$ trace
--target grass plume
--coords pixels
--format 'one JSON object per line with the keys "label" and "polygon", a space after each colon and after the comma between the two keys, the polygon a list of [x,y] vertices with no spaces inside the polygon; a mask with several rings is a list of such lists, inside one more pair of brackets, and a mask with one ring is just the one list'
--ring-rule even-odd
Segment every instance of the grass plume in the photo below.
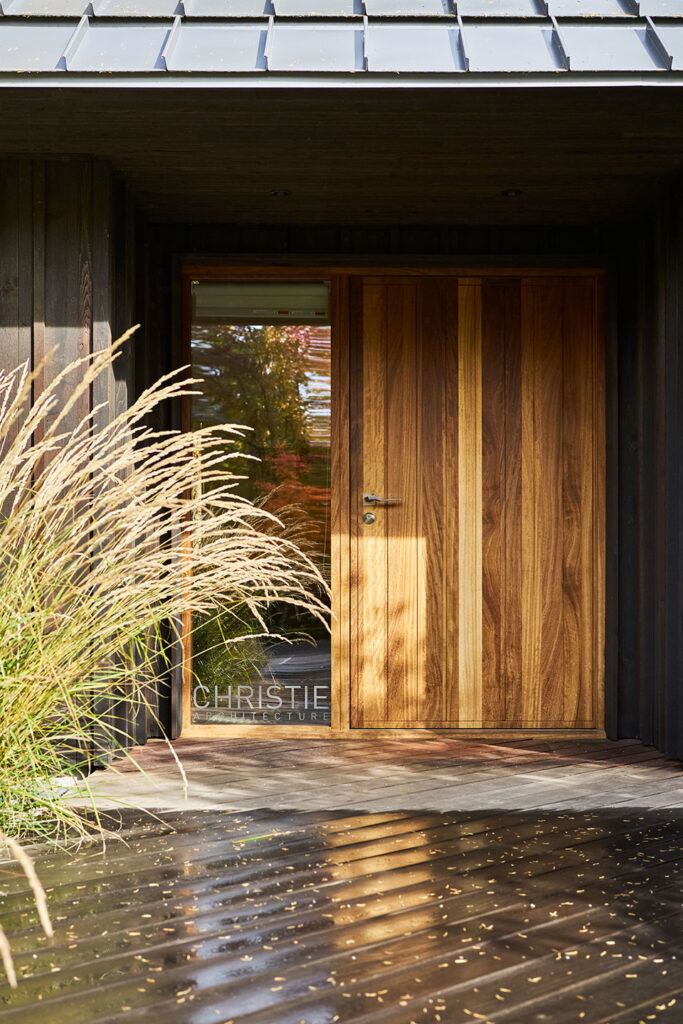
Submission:
{"label": "grass plume", "polygon": [[[181,370],[156,382],[123,413],[103,424],[106,410],[100,406],[78,417],[77,410],[88,407],[92,385],[101,374],[109,375],[129,332],[110,349],[75,361],[33,398],[43,367],[31,373],[26,366],[0,376],[0,785],[0,828],[10,836],[63,834],[89,828],[85,813],[61,801],[60,777],[86,765],[111,746],[126,747],[123,709],[145,707],[147,689],[168,649],[168,623],[178,623],[186,613],[215,614],[234,609],[260,633],[268,632],[264,614],[273,602],[293,604],[327,621],[327,586],[314,562],[289,536],[277,517],[236,494],[239,477],[231,470],[231,444],[244,430],[236,426],[211,426],[187,432],[154,430],[150,416],[159,405],[196,392]],[[118,701],[119,714],[111,715],[111,696]]]}

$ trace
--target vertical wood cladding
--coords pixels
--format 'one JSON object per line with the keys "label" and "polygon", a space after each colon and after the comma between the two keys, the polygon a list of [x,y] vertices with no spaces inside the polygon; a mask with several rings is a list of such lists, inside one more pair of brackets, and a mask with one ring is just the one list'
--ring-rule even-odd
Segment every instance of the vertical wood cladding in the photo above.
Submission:
{"label": "vertical wood cladding", "polygon": [[611,538],[611,558],[618,569],[618,622],[615,635],[607,640],[615,650],[615,677],[608,695],[614,735],[636,736],[675,757],[683,758],[683,473],[682,418],[683,393],[683,190],[680,183],[663,190],[658,212],[634,233],[635,256],[632,261],[622,257],[618,331],[618,424],[619,432],[616,491],[619,499],[616,536]]}
{"label": "vertical wood cladding", "polygon": [[352,342],[361,347],[362,381],[352,392],[351,517],[360,520],[363,492],[399,498],[400,505],[375,508],[375,524],[355,526],[353,547],[356,613],[351,712],[355,727],[602,728],[603,651],[594,638],[603,636],[604,600],[604,489],[596,483],[605,475],[602,388],[604,354],[600,275],[557,275],[511,277],[368,278],[365,285],[362,331]]}
{"label": "vertical wood cladding", "polygon": [[[34,388],[39,391],[74,360],[107,348],[134,320],[132,207],[123,187],[115,181],[106,163],[89,159],[21,159],[0,161],[0,365],[8,371],[26,362],[33,369],[46,362]],[[100,426],[127,407],[132,390],[133,376],[132,346],[127,347],[109,374],[100,377],[69,413],[69,424],[74,427],[95,407],[102,406],[96,419]],[[138,719],[125,723],[132,739],[145,741],[148,723]],[[68,399],[75,380],[66,376],[60,386],[61,401]],[[105,709],[113,716],[121,713],[112,697]]]}
{"label": "vertical wood cladding", "polygon": [[[134,322],[133,287],[130,269],[134,256],[131,206],[122,187],[113,178],[108,165],[100,161],[73,158],[0,160],[0,357],[3,368],[12,368],[26,361],[35,367],[47,356],[42,383],[46,384],[73,360],[102,349]],[[132,381],[132,353],[129,349],[120,360],[111,379],[96,382],[93,403],[108,402],[108,416],[126,408]],[[73,410],[74,423],[88,410],[87,399],[81,408]],[[63,391],[68,394],[69,382],[64,381]]]}

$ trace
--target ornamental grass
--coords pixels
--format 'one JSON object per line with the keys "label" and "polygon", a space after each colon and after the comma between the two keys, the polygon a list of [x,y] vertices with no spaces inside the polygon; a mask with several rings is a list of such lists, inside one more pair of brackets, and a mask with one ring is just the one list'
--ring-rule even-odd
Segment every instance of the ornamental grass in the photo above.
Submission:
{"label": "ornamental grass", "polygon": [[327,585],[315,564],[274,515],[235,493],[241,477],[234,472],[234,443],[246,428],[220,425],[185,432],[154,429],[150,424],[160,405],[198,392],[182,370],[161,379],[109,423],[104,405],[78,417],[100,375],[109,377],[131,330],[108,350],[75,361],[41,390],[42,366],[32,372],[25,366],[0,376],[0,830],[10,836],[40,838],[87,834],[98,827],[97,807],[77,808],[63,799],[64,776],[87,775],[89,768],[113,749],[129,756],[126,722],[136,713],[155,714],[148,700],[149,684],[166,669],[182,618],[230,617],[245,626],[222,642],[236,644],[268,631],[266,612],[272,604],[288,603],[328,621]]}

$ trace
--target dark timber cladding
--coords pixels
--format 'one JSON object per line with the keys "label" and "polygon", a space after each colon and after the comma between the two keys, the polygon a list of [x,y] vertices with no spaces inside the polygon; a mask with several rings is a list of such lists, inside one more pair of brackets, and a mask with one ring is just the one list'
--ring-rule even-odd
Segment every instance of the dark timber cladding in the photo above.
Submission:
{"label": "dark timber cladding", "polygon": [[[7,160],[0,162],[0,365],[4,370],[28,362],[29,368],[43,367],[35,386],[39,389],[76,359],[107,348],[117,336],[134,323],[134,210],[121,183],[114,179],[107,162],[72,158],[46,160]],[[133,349],[129,344],[109,376],[93,383],[90,404],[86,399],[70,413],[69,425],[76,426],[94,406],[102,406],[97,415],[100,425],[127,407],[133,391]],[[124,723],[131,738],[140,741],[157,731],[139,714],[138,720]],[[63,395],[68,396],[69,378],[64,378]],[[110,713],[117,713],[114,701]]]}

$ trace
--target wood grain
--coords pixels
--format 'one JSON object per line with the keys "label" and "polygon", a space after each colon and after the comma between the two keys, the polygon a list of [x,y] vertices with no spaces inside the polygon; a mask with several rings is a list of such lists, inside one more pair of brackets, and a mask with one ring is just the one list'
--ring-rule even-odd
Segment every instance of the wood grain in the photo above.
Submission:
{"label": "wood grain", "polygon": [[[450,225],[514,225],[547,225],[545,237],[560,236],[560,252],[596,252],[589,242],[594,225],[624,224],[625,211],[646,210],[655,180],[678,176],[683,145],[683,123],[677,90],[639,88],[560,90],[527,88],[460,89],[457,102],[449,102],[449,92],[406,87],[397,75],[393,88],[281,89],[276,96],[269,88],[234,89],[227,103],[222,89],[138,89],[133,106],[127,83],[110,81],[107,88],[72,90],[66,99],[61,89],[44,86],[38,95],[24,85],[4,83],[1,149],[10,155],[37,149],[58,154],[89,153],[112,160],[134,186],[142,208],[154,222],[211,227],[215,241],[198,252],[235,253],[234,224],[245,225],[251,252],[280,254],[294,224],[329,237],[340,224],[349,240],[347,251],[361,253],[364,242],[376,252],[392,253],[391,236],[400,224],[413,239],[411,253],[442,252]],[[521,205],[498,195],[505,181],[517,182],[526,191]],[[275,181],[289,182],[293,193],[284,203],[269,195]],[[567,225],[578,225],[582,242],[566,244]],[[274,244],[269,245],[266,224],[278,228]],[[452,253],[490,251],[454,245]],[[323,241],[317,252],[336,251]],[[520,252],[519,244],[500,251]]]}
{"label": "wood grain", "polygon": [[444,511],[447,489],[444,449],[446,437],[445,374],[446,339],[448,322],[447,293],[442,281],[437,280],[426,283],[420,288],[418,298],[418,344],[421,354],[418,413],[420,421],[417,495],[417,536],[419,545],[418,640],[418,679],[419,687],[416,717],[422,720],[440,720],[444,715],[444,703],[447,686],[446,671],[446,630],[447,614],[443,558],[445,542],[444,527]]}
{"label": "wood grain", "polygon": [[331,588],[337,600],[331,625],[332,684],[331,689],[332,727],[336,730],[349,729],[350,695],[349,691],[351,648],[350,623],[350,547],[349,498],[350,494],[349,437],[349,401],[350,371],[349,335],[351,312],[351,298],[348,277],[338,277],[332,279],[331,298],[332,322],[332,372],[331,475]]}
{"label": "wood grain", "polygon": [[592,720],[594,713],[594,698],[592,682],[593,570],[594,565],[593,536],[593,455],[595,435],[584,427],[592,418],[593,394],[595,379],[593,334],[595,329],[595,290],[594,281],[564,281],[563,354],[563,449],[562,453],[563,493],[563,617],[565,718],[576,721]]}
{"label": "wood grain", "polygon": [[596,280],[594,318],[592,337],[594,376],[592,412],[593,454],[593,560],[592,564],[593,610],[591,625],[592,637],[592,688],[594,704],[594,723],[602,728],[605,721],[606,605],[606,542],[607,520],[607,452],[606,434],[607,430],[607,396],[606,321],[604,280],[600,277]]}
{"label": "wood grain", "polygon": [[505,593],[505,574],[506,428],[505,356],[506,350],[506,289],[517,287],[516,283],[493,279],[482,282],[482,600],[482,722],[503,720],[506,714],[504,605]]}
{"label": "wood grain", "polygon": [[445,633],[446,662],[445,667],[446,690],[443,708],[443,721],[457,724],[459,718],[459,688],[455,683],[460,673],[459,634],[460,626],[459,591],[459,574],[460,540],[458,527],[460,503],[459,486],[459,438],[458,434],[459,412],[459,360],[458,349],[459,295],[455,281],[446,284],[448,298],[447,309],[447,330],[445,360],[445,410],[444,473],[445,477],[444,538],[443,566],[446,616]]}
{"label": "wood grain", "polygon": [[541,721],[566,720],[564,702],[562,636],[563,632],[562,551],[563,524],[562,515],[562,331],[563,311],[561,279],[552,279],[536,287],[535,355],[534,446],[536,476],[535,485],[539,561],[536,568],[541,584]]}
{"label": "wood grain", "polygon": [[383,485],[376,484],[367,476],[368,489],[381,496],[398,498],[401,504],[376,509],[377,524],[383,523],[387,541],[386,554],[387,576],[387,714],[389,722],[418,720],[418,695],[421,683],[418,679],[418,610],[424,559],[424,538],[418,536],[418,508],[423,504],[417,485],[417,468],[420,440],[418,415],[420,350],[417,340],[417,285],[412,282],[406,285],[393,283],[386,288],[388,333],[387,338],[386,428],[384,457],[386,470]]}
{"label": "wood grain", "polygon": [[[373,528],[358,527],[358,549],[356,589],[358,657],[352,713],[356,725],[385,720],[388,712],[387,665],[388,603],[387,521],[381,511]],[[360,471],[360,489],[354,494],[352,512],[358,522],[363,512],[362,494],[372,492],[382,495],[386,493],[386,426],[388,299],[386,286],[368,285],[363,289],[362,406],[362,467]]]}
{"label": "wood grain", "polygon": [[458,464],[459,510],[458,532],[459,540],[459,588],[458,593],[459,627],[458,723],[473,726],[481,725],[482,715],[482,406],[482,350],[481,283],[464,279],[458,284]]}
{"label": "wood grain", "polygon": [[521,284],[518,280],[511,286],[505,285],[505,492],[503,515],[504,519],[504,569],[502,605],[501,640],[504,652],[503,665],[505,696],[504,720],[508,722],[523,722],[522,631],[523,616],[522,593],[522,398],[521,383],[522,365]]}
{"label": "wood grain", "polygon": [[[365,278],[363,387],[366,422],[363,427],[364,488],[383,481],[387,495],[405,498],[401,507],[376,510],[386,532],[381,554],[370,529],[358,532],[359,561],[373,594],[368,618],[358,617],[359,643],[363,649],[363,682],[354,697],[365,705],[353,714],[367,728],[583,729],[601,726],[595,696],[596,569],[594,563],[596,426],[597,280],[587,275],[532,275],[446,278],[391,276]],[[388,575],[384,610],[376,577]],[[389,339],[378,362],[377,338]],[[376,389],[386,388],[384,411]]]}
{"label": "wood grain", "polygon": [[[2,227],[2,243],[0,247],[0,367],[7,372],[27,362],[30,370],[32,353],[31,332],[33,317],[31,288],[28,286],[32,278],[33,241],[31,236],[33,188],[31,162],[27,160],[14,160],[10,162],[0,162],[0,223]],[[0,452],[14,439],[16,432],[13,427],[0,444]]]}

